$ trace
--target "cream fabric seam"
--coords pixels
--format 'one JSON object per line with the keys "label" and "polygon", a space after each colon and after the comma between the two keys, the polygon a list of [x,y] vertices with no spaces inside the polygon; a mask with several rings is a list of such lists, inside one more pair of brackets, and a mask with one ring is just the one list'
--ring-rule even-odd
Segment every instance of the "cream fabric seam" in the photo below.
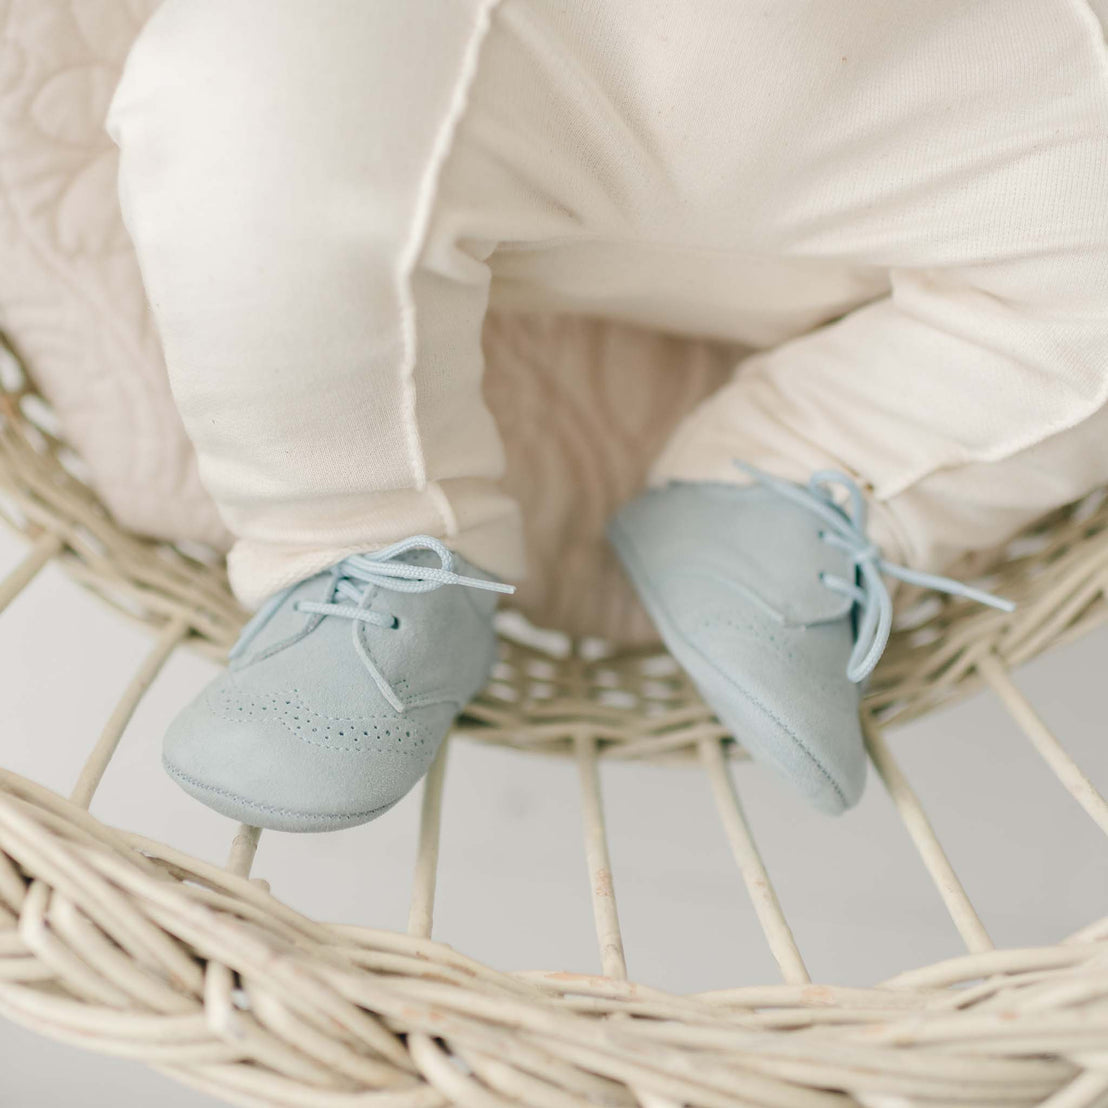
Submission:
{"label": "cream fabric seam", "polygon": [[458,519],[451,505],[448,497],[438,481],[432,481],[425,488],[433,500],[443,520],[445,531],[445,537],[450,538],[456,536],[460,529]]}
{"label": "cream fabric seam", "polygon": [[[1097,6],[1090,0],[1073,0],[1074,7],[1080,9],[1084,15],[1080,17],[1088,21],[1094,38],[1102,47],[1100,54],[1106,77],[1108,77],[1108,21],[1108,0],[1100,0]],[[1105,12],[1101,16],[1101,7]]]}
{"label": "cream fabric seam", "polygon": [[[441,172],[452,147],[457,128],[468,101],[468,94],[476,72],[481,47],[489,29],[491,12],[501,0],[483,0],[463,58],[461,70],[446,117],[436,136],[427,168],[420,182],[412,228],[400,258],[399,289],[404,360],[401,369],[401,385],[404,403],[404,417],[409,463],[416,489],[423,492],[428,486],[425,457],[417,416],[417,391],[415,381],[417,350],[416,315],[412,279],[426,240]],[[435,502],[447,530],[454,515],[442,491],[435,486],[438,492]]]}

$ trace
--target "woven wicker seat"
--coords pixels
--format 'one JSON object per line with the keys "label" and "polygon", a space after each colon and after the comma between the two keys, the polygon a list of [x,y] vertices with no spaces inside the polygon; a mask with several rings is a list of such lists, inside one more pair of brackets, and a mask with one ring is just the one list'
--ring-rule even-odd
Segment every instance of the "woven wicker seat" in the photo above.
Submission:
{"label": "woven wicker seat", "polygon": [[[881,734],[890,723],[914,717],[984,681],[996,694],[1076,802],[1108,834],[1108,807],[1008,677],[1010,668],[1092,627],[1108,613],[1108,500],[1099,495],[1054,515],[986,566],[988,585],[1020,602],[1015,616],[932,599],[906,611],[871,688],[865,709],[872,759],[967,948],[967,955],[866,988],[813,987],[747,826],[727,764],[742,753],[706,711],[677,667],[655,651],[612,655],[592,643],[550,652],[508,636],[494,682],[466,713],[458,730],[472,738],[575,759],[580,771],[586,852],[604,976],[498,972],[430,939],[445,760],[441,755],[426,782],[409,930],[404,935],[310,920],[280,903],[249,875],[259,832],[229,826],[230,856],[224,869],[94,820],[86,811],[125,726],[162,664],[181,645],[222,658],[243,620],[218,563],[123,533],[98,504],[30,381],[10,356],[0,399],[0,511],[30,542],[25,559],[0,587],[1,610],[52,560],[153,634],[153,647],[120,698],[69,799],[0,769],[0,1013],[57,1038],[147,1061],[234,1103],[298,1106],[615,1105],[771,1106],[1048,1104],[1053,1108],[1093,1106],[1108,1093],[1108,919],[1048,948],[996,951]],[[710,779],[719,814],[784,984],[742,987],[722,980],[718,991],[684,998],[627,982],[597,774],[599,759],[698,760]]]}

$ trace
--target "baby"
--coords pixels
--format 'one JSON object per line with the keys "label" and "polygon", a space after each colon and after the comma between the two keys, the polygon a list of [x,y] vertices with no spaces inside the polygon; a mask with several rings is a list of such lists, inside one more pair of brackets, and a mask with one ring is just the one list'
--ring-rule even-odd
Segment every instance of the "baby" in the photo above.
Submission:
{"label": "baby", "polygon": [[866,769],[857,698],[889,635],[887,575],[959,592],[939,571],[967,552],[997,545],[1039,516],[1108,480],[1108,0],[312,0],[165,0],[134,44],[107,123],[121,150],[120,193],[182,417],[198,452],[202,477],[237,540],[228,560],[235,593],[256,611],[222,675],[170,727],[164,761],[175,781],[216,810],[253,825],[306,832],[362,824],[393,806],[422,776],[461,707],[484,685],[495,657],[494,606],[524,572],[518,507],[502,492],[503,448],[482,395],[481,328],[488,304],[583,313],[742,343],[758,351],[682,425],[655,463],[647,490],[611,523],[613,543],[661,635],[727,727],[822,810],[838,813],[858,801]]}

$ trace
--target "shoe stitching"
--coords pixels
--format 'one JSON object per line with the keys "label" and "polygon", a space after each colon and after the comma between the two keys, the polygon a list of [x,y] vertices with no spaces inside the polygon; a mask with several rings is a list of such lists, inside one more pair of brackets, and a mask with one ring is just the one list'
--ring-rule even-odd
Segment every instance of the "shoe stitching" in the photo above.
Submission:
{"label": "shoe stitching", "polygon": [[845,792],[826,767],[807,745],[791,728],[784,719],[779,716],[767,705],[740,685],[716,664],[691,641],[688,645],[731,687],[778,726],[824,777],[845,807],[847,803]]}
{"label": "shoe stitching", "polygon": [[329,814],[304,812],[257,803],[230,791],[209,785],[181,771],[163,758],[163,768],[172,778],[185,783],[201,791],[229,799],[247,808],[273,815],[289,816],[307,820],[337,821],[355,819],[366,819],[393,806],[398,801],[393,801],[369,810],[345,814]]}

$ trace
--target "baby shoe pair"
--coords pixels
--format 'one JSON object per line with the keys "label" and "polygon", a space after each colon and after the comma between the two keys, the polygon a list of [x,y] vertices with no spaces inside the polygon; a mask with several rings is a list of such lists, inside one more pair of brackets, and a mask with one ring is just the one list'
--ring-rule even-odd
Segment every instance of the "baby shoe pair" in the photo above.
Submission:
{"label": "baby shoe pair", "polygon": [[[459,711],[487,682],[497,651],[493,619],[498,593],[512,592],[431,537],[417,536],[378,552],[356,555],[275,595],[249,622],[231,655],[230,666],[172,723],[165,740],[164,767],[184,789],[217,811],[251,825],[290,831],[322,831],[366,823],[396,804],[426,772]],[[860,686],[879,660],[891,629],[892,605],[881,574],[1008,608],[1007,603],[953,581],[888,564],[865,536],[865,502],[856,484],[842,473],[818,473],[803,487],[743,465],[753,484],[675,483],[646,493],[625,507],[610,524],[611,540],[669,650],[687,671],[718,718],[755,758],[777,770],[817,808],[837,815],[858,801],[864,784],[866,759],[859,719]],[[836,489],[846,494],[845,508],[836,503]]]}

